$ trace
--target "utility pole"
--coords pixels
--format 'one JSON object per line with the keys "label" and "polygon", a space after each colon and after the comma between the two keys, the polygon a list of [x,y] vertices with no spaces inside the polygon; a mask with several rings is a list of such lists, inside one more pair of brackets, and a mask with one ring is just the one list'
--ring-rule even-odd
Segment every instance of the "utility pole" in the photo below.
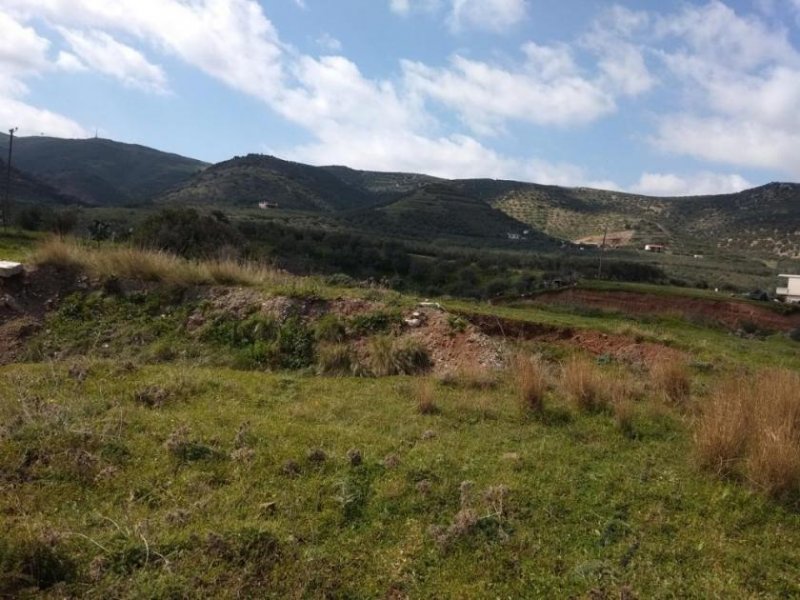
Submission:
{"label": "utility pole", "polygon": [[18,129],[17,127],[9,129],[9,146],[8,151],[7,174],[5,197],[3,208],[3,228],[6,229],[9,225],[10,217],[11,181],[12,158],[13,142],[14,134]]}
{"label": "utility pole", "polygon": [[602,244],[600,250],[598,270],[598,279],[602,278],[603,256],[605,251],[608,229],[608,225],[606,224],[604,231],[603,239]]}

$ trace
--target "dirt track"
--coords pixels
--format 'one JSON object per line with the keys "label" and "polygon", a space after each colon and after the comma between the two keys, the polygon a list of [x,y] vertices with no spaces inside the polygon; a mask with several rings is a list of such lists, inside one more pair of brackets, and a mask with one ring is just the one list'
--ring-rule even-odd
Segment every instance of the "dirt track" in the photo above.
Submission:
{"label": "dirt track", "polygon": [[787,331],[800,327],[800,313],[789,314],[785,315],[750,302],[724,298],[697,298],[618,291],[599,291],[574,288],[544,293],[530,300],[532,304],[558,304],[617,310],[625,314],[636,315],[679,315],[687,319],[700,319],[718,323],[732,329],[738,329],[745,323],[753,323],[764,329]]}

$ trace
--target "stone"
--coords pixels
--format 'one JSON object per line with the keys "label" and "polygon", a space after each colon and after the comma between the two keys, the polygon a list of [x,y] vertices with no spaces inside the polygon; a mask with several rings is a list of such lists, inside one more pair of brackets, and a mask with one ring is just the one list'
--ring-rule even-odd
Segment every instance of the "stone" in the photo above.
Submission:
{"label": "stone", "polygon": [[23,269],[23,265],[20,263],[9,261],[0,261],[0,277],[5,278],[9,278],[16,275],[22,273]]}

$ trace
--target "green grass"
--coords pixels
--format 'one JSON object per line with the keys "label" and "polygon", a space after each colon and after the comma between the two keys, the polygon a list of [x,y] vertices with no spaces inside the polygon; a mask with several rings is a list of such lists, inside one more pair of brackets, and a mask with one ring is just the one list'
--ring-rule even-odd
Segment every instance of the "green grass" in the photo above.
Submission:
{"label": "green grass", "polygon": [[[407,379],[329,379],[165,366],[123,372],[113,363],[91,363],[84,382],[69,377],[65,365],[14,366],[0,370],[2,491],[0,507],[4,543],[21,556],[33,541],[47,539],[52,552],[75,565],[67,581],[40,593],[45,596],[120,597],[385,597],[392,589],[412,597],[569,597],[601,589],[613,595],[628,587],[641,597],[738,597],[791,596],[800,593],[794,568],[800,558],[800,516],[732,484],[720,483],[697,472],[688,459],[690,439],[680,417],[646,403],[637,404],[633,439],[617,430],[611,415],[567,415],[556,397],[549,404],[563,416],[550,422],[521,420],[510,387],[473,391],[436,387],[437,415],[417,414]],[[460,483],[472,480],[478,523],[455,534],[445,549],[437,544],[430,526],[450,527],[461,509]],[[508,486],[503,513],[497,514],[481,498],[486,488]],[[157,409],[136,401],[138,389],[162,387],[165,400]],[[164,443],[182,436],[193,452],[172,452]],[[353,468],[345,456],[350,448],[360,449],[364,463]],[[309,451],[320,447],[328,458],[320,463],[309,460]],[[293,460],[300,472],[287,477],[282,469]],[[389,454],[397,457],[397,467],[382,464]],[[2,586],[18,581],[3,573]]]}
{"label": "green grass", "polygon": [[41,235],[35,233],[27,232],[14,228],[4,229],[0,228],[0,260],[21,261],[28,260],[36,245],[41,239]]}

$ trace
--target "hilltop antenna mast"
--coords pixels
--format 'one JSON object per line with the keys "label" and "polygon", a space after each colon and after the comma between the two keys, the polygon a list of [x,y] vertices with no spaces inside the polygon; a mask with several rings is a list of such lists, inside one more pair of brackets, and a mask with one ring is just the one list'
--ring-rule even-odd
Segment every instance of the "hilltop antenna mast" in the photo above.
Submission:
{"label": "hilltop antenna mast", "polygon": [[3,208],[3,229],[6,230],[9,224],[10,210],[10,202],[12,158],[13,142],[14,134],[19,128],[16,127],[9,129],[9,144],[8,153],[7,172],[5,196]]}

